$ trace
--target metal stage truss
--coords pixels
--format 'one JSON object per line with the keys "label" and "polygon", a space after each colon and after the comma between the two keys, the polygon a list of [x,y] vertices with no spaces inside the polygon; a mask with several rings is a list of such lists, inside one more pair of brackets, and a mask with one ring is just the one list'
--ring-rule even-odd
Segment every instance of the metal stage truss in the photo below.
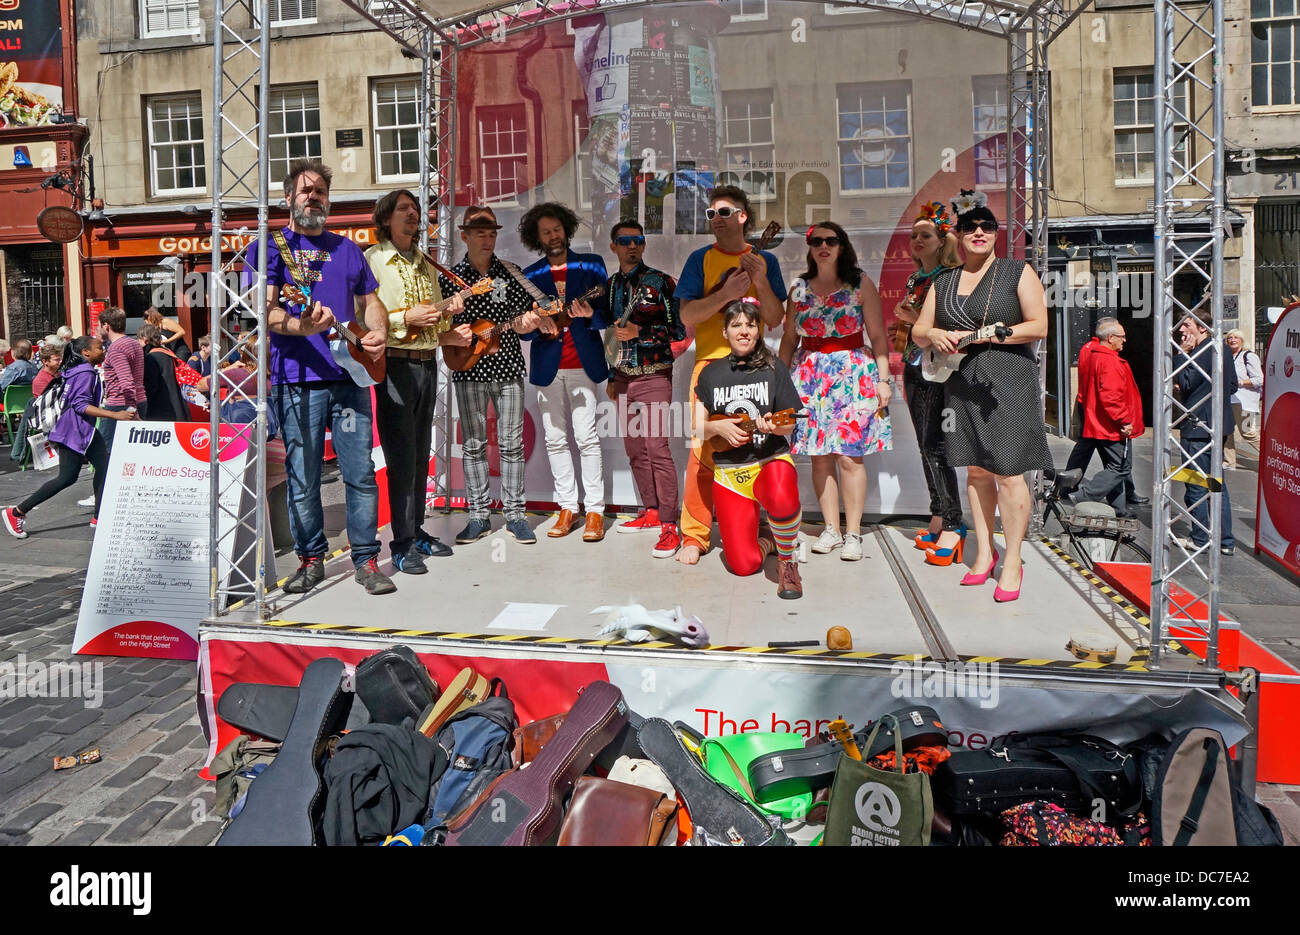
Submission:
{"label": "metal stage truss", "polygon": [[[1158,664],[1170,641],[1170,618],[1192,616],[1189,599],[1172,594],[1172,575],[1194,576],[1190,591],[1209,608],[1206,636],[1209,669],[1217,668],[1220,468],[1207,477],[1194,466],[1199,447],[1186,448],[1172,436],[1189,416],[1171,390],[1177,373],[1193,364],[1175,362],[1170,347],[1171,331],[1189,309],[1174,296],[1173,283],[1177,273],[1200,273],[1212,293],[1214,352],[1211,463],[1221,465],[1223,185],[1222,0],[1185,3],[1156,0],[1156,191],[1155,195],[1157,396],[1155,537],[1160,544],[1152,571],[1153,666]],[[859,0],[834,5],[902,14],[1004,39],[1007,46],[1007,216],[1011,251],[1044,273],[1047,264],[1048,54],[1051,42],[1091,5],[1090,0]],[[341,0],[422,62],[422,90],[420,195],[426,217],[436,221],[438,259],[452,259],[458,52],[543,25],[589,15],[664,4],[661,0],[586,0],[497,4],[466,10],[433,0]],[[270,24],[255,0],[217,0],[214,30],[214,94],[213,269],[238,269],[245,257],[242,250],[223,264],[219,247],[228,210],[257,206],[258,271],[264,268],[270,190],[266,142]],[[236,533],[265,531],[266,342],[265,275],[260,273],[238,291],[216,276],[211,285],[212,332],[226,341],[255,342],[260,363],[256,396],[231,385],[225,388],[255,403],[259,416],[248,437],[250,469],[240,477],[224,472],[213,445],[211,533],[212,563],[211,614],[221,618],[234,600],[252,600],[259,619],[268,618],[264,578],[266,535],[253,535],[256,571],[242,573]],[[1170,538],[1171,523],[1179,517],[1192,521],[1190,511],[1172,496],[1175,481],[1202,483],[1210,500],[1206,547],[1186,549]],[[244,488],[233,528],[219,536],[220,494],[238,485]],[[450,432],[442,432],[437,491],[450,503]],[[450,424],[450,381],[440,380],[439,413]],[[220,379],[213,381],[212,438],[218,438]],[[1171,156],[1186,139],[1194,158],[1178,166]],[[1175,99],[1182,82],[1192,82],[1204,92]],[[235,328],[239,319],[255,319],[257,328],[240,336]],[[260,26],[255,39],[245,39],[249,18]],[[1179,642],[1194,642],[1180,630]],[[228,581],[216,572],[229,567]]]}

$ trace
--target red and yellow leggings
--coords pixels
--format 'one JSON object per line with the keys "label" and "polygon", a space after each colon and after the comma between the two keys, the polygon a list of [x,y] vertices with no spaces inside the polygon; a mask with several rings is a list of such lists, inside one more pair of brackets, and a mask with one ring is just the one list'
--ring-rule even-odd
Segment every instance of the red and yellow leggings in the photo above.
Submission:
{"label": "red and yellow leggings", "polygon": [[796,469],[789,455],[779,455],[765,461],[740,467],[716,466],[713,484],[713,505],[718,524],[725,562],[733,573],[744,576],[760,571],[766,553],[757,537],[760,508],[766,510],[779,558],[790,559],[795,554],[802,517]]}

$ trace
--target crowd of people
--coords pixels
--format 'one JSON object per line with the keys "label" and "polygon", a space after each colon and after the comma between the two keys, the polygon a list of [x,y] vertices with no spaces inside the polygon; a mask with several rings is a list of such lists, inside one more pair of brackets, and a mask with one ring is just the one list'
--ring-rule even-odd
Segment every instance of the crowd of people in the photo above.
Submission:
{"label": "crowd of people", "polygon": [[[378,242],[366,251],[328,229],[331,170],[317,159],[297,159],[283,183],[291,221],[267,243],[270,421],[284,447],[290,526],[300,564],[284,590],[304,594],[323,581],[326,542],[319,483],[327,427],[345,488],[347,533],[357,581],[372,595],[397,589],[379,566],[378,492],[371,455],[373,418],[388,468],[392,568],[407,575],[427,573],[426,559],[451,555],[453,549],[422,528],[440,349],[449,366],[459,418],[469,517],[454,542],[466,546],[490,534],[489,429],[494,417],[505,531],[524,545],[538,541],[524,514],[524,374],[536,395],[558,508],[547,537],[605,538],[604,472],[596,419],[601,383],[610,399],[624,397],[640,431],[622,432],[641,507],[617,532],[657,534],[651,555],[694,566],[709,549],[716,519],[725,567],[737,575],[755,574],[775,554],[780,598],[798,598],[803,592],[796,553],[803,518],[793,454],[809,456],[812,486],[825,523],[811,551],[860,561],[867,477],[863,458],[892,449],[890,345],[876,283],[862,270],[848,232],[828,219],[807,229],[806,270],[787,289],[777,258],[748,241],[755,220],[745,191],[729,185],[712,189],[706,213],[714,240],[691,253],[678,277],[645,264],[645,231],[636,219],[619,220],[608,233],[618,269],[611,275],[601,256],[572,250],[578,215],[556,201],[535,205],[518,222],[519,242],[541,258],[522,269],[497,254],[499,223],[490,206],[470,206],[458,221],[464,256],[450,270],[419,249],[420,200],[407,189],[387,193],[373,208]],[[903,353],[903,381],[930,499],[930,522],[915,538],[931,566],[971,565],[960,584],[975,587],[995,578],[994,601],[1016,601],[1025,578],[1021,552],[1032,505],[1025,474],[1050,466],[1033,345],[1048,334],[1044,288],[1029,265],[996,256],[997,220],[982,194],[963,190],[952,204],[925,203],[910,230],[914,273],[894,313],[893,347]],[[69,402],[51,439],[61,455],[60,475],[3,516],[7,530],[22,537],[27,510],[73,483],[86,461],[95,468],[95,510],[117,420],[189,418],[185,392],[207,393],[215,350],[206,336],[190,356],[182,329],[152,308],[134,338],[126,336],[122,309],[102,312],[97,335],[63,346],[14,348],[27,380],[64,379]],[[1143,433],[1141,400],[1123,351],[1124,326],[1108,317],[1079,360],[1082,431],[1070,467],[1100,453],[1109,485],[1102,494],[1123,514],[1142,501],[1133,488],[1131,440]],[[696,359],[690,378],[691,441],[684,478],[676,470],[669,443],[670,422],[649,415],[672,401],[674,360],[693,339]],[[1259,364],[1237,334],[1228,361],[1232,404],[1246,438],[1258,409]],[[352,358],[385,364],[371,411],[369,380],[356,376],[338,332],[350,323],[358,336]],[[1183,323],[1184,350],[1195,359],[1208,331],[1193,318]],[[218,363],[251,386],[255,362],[232,354]],[[955,469],[966,468],[967,526]],[[781,325],[784,333],[774,354],[763,333]],[[1207,405],[1189,376],[1183,396]],[[1225,494],[1224,550],[1233,548]],[[1004,547],[994,545],[995,514],[1000,516]]]}

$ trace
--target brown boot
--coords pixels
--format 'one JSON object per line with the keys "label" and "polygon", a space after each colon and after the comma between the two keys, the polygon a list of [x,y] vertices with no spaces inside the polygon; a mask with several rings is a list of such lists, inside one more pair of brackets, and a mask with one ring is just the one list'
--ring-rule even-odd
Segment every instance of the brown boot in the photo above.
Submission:
{"label": "brown boot", "polygon": [[583,536],[583,541],[590,542],[595,542],[600,541],[604,538],[603,517],[600,513],[589,512],[586,516],[586,521]]}
{"label": "brown boot", "polygon": [[779,559],[779,574],[778,597],[782,599],[797,599],[802,597],[803,591],[797,561],[792,559]]}
{"label": "brown boot", "polygon": [[547,533],[547,536],[551,538],[560,538],[565,536],[570,533],[578,521],[571,510],[562,509],[557,513],[555,522],[552,527]]}

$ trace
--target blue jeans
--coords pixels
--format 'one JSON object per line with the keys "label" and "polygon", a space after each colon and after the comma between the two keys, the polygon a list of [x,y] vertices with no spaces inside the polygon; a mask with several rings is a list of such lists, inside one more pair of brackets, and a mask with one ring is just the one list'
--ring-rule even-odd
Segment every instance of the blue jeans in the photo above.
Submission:
{"label": "blue jeans", "polygon": [[[1196,521],[1192,529],[1192,541],[1198,547],[1208,542],[1208,535],[1198,524],[1203,524],[1207,530],[1210,522],[1209,511],[1209,491],[1205,488],[1185,484],[1183,501]],[[1221,521],[1221,548],[1235,548],[1235,540],[1232,532],[1230,503],[1226,477],[1220,497],[1222,514]],[[1204,474],[1211,474],[1211,453],[1208,449],[1195,459],[1196,468]],[[1185,450],[1209,443],[1209,438],[1184,438],[1182,443]],[[1221,467],[1218,473],[1222,476],[1224,472]]]}
{"label": "blue jeans", "polygon": [[377,534],[378,493],[372,458],[372,415],[369,389],[360,388],[350,380],[308,384],[287,384],[271,386],[271,401],[277,413],[286,450],[286,466],[290,523],[297,553],[303,558],[323,557],[327,550],[320,486],[325,430],[328,423],[345,488],[347,530],[354,565],[361,566],[381,552]]}

